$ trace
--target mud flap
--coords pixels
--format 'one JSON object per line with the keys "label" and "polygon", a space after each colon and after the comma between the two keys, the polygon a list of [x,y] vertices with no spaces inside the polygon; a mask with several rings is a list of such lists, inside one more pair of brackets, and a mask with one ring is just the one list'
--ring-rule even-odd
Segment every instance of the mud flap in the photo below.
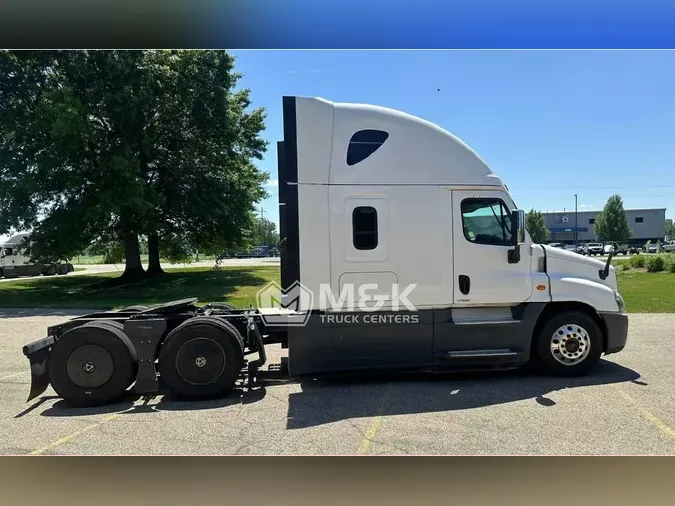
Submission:
{"label": "mud flap", "polygon": [[30,401],[44,392],[50,384],[50,380],[47,369],[47,362],[52,345],[55,341],[54,337],[50,337],[34,342],[23,347],[23,353],[29,359],[31,370],[31,386],[29,396],[26,402]]}

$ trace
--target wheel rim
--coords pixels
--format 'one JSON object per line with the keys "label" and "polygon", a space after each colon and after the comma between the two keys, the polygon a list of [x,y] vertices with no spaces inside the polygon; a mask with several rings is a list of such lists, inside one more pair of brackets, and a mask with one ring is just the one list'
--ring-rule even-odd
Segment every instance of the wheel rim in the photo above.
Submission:
{"label": "wheel rim", "polygon": [[75,349],[69,356],[66,365],[66,371],[69,378],[74,384],[82,388],[92,389],[97,388],[107,383],[110,379],[114,371],[114,362],[112,357],[106,349],[97,345],[84,345]]}
{"label": "wheel rim", "polygon": [[185,343],[180,349],[176,358],[176,367],[178,372],[182,379],[191,384],[196,385],[203,385],[211,383],[218,379],[222,374],[225,369],[226,362],[225,353],[221,345],[211,339],[199,337]]}
{"label": "wheel rim", "polygon": [[572,366],[581,363],[589,354],[591,347],[591,341],[588,332],[581,326],[574,324],[567,324],[558,328],[553,334],[550,341],[550,348],[552,356],[560,363],[567,366]]}

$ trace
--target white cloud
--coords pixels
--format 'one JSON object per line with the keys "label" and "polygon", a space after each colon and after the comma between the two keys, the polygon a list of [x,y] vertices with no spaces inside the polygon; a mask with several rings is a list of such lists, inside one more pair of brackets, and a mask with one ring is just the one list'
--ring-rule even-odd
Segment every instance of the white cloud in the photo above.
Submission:
{"label": "white cloud", "polygon": [[275,179],[268,181],[269,182],[265,185],[268,187],[278,187],[279,183],[280,182],[276,179]]}
{"label": "white cloud", "polygon": [[578,206],[579,211],[580,210],[588,210],[586,211],[596,210],[596,206],[592,204],[582,204]]}

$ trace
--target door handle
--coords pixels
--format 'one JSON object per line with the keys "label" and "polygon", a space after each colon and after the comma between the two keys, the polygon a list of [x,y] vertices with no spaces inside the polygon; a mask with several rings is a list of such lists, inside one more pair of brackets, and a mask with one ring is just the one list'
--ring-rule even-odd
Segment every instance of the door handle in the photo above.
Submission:
{"label": "door handle", "polygon": [[460,292],[464,295],[468,294],[470,290],[470,279],[468,276],[464,275],[459,275],[458,279]]}

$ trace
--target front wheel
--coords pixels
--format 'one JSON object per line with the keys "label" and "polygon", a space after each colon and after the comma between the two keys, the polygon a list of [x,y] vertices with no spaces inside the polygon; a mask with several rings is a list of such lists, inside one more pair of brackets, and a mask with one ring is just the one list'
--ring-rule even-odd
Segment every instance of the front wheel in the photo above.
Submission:
{"label": "front wheel", "polygon": [[596,321],[586,313],[569,311],[555,315],[549,319],[535,338],[532,356],[532,360],[536,370],[543,374],[555,376],[581,376],[589,373],[596,365],[601,358],[603,343],[602,332]]}

